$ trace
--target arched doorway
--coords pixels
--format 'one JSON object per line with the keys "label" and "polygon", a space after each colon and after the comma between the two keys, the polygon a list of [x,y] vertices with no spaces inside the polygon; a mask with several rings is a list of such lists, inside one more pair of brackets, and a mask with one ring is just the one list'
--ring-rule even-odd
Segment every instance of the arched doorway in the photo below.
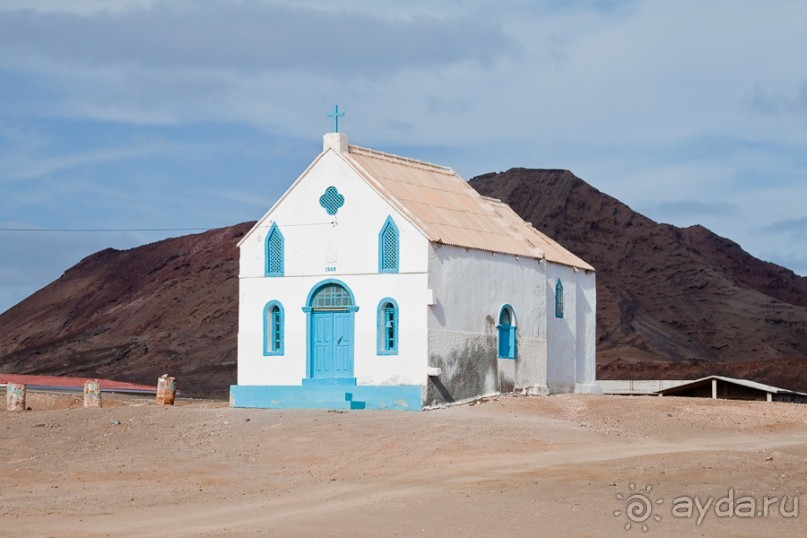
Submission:
{"label": "arched doorway", "polygon": [[358,310],[351,291],[343,282],[334,279],[321,282],[314,286],[309,294],[306,305],[303,309],[307,314],[309,340],[308,351],[308,377],[314,380],[329,381],[354,377],[354,312]]}

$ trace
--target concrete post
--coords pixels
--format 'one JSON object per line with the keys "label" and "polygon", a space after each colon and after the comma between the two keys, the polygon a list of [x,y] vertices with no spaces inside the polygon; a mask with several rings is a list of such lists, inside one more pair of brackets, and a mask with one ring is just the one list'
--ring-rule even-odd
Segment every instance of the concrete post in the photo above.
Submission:
{"label": "concrete post", "polygon": [[7,411],[24,411],[26,408],[26,385],[21,383],[12,383],[7,383],[6,405]]}
{"label": "concrete post", "polygon": [[717,389],[717,381],[718,380],[714,379],[712,381],[712,399],[717,399],[718,396],[716,395],[718,394]]}
{"label": "concrete post", "polygon": [[84,386],[84,395],[83,408],[102,408],[101,399],[101,385],[100,381],[96,379],[97,380],[86,380]]}
{"label": "concrete post", "polygon": [[166,373],[158,379],[156,399],[156,403],[159,405],[174,405],[176,386],[176,382],[174,377],[169,377]]}

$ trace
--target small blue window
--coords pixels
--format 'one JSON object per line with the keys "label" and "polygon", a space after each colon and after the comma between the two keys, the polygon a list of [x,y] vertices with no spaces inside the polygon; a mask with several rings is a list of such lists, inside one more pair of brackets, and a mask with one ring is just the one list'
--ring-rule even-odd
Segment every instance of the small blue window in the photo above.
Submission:
{"label": "small blue window", "polygon": [[382,355],[398,355],[398,333],[399,315],[397,302],[389,297],[381,300],[378,307],[378,333],[377,354]]}
{"label": "small blue window", "polygon": [[386,220],[379,233],[379,272],[396,273],[399,271],[399,230],[390,216]]}
{"label": "small blue window", "polygon": [[564,305],[563,290],[563,286],[559,278],[555,287],[555,318],[564,318]]}
{"label": "small blue window", "polygon": [[283,276],[284,272],[284,239],[276,223],[273,223],[266,238],[266,250],[265,255],[266,259],[265,276]]}
{"label": "small blue window", "polygon": [[498,357],[505,359],[516,359],[516,321],[514,313],[511,306],[506,304],[502,307],[499,317],[499,322],[497,326],[498,330]]}
{"label": "small blue window", "polygon": [[283,336],[284,324],[284,313],[282,305],[276,301],[270,301],[264,308],[264,356],[283,355],[284,340]]}

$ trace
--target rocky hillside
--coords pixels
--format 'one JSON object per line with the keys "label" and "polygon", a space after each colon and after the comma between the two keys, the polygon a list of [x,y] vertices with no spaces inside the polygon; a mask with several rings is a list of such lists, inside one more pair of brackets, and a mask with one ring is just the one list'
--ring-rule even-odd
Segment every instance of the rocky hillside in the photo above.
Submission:
{"label": "rocky hillside", "polygon": [[598,377],[605,378],[683,377],[708,373],[720,373],[779,383],[798,390],[807,389],[807,279],[777,265],[758,260],[727,239],[718,236],[700,226],[682,228],[654,222],[564,170],[531,170],[519,168],[475,178],[470,183],[482,194],[502,199],[524,218],[596,267],[597,271],[598,305]]}
{"label": "rocky hillside", "polygon": [[[784,268],[755,259],[732,242],[697,226],[683,229],[654,222],[564,170],[514,170],[481,176],[470,182],[480,193],[505,200],[524,218],[596,267],[598,288],[598,375],[602,378],[682,378],[714,373],[743,377],[807,392],[807,280]],[[176,376],[185,394],[224,395],[235,380],[237,319],[237,241],[254,223],[245,224],[167,240],[124,251],[108,249],[89,256],[47,287],[0,315],[0,372],[93,376],[150,384],[164,371]]]}
{"label": "rocky hillside", "polygon": [[237,320],[237,241],[254,223],[244,223],[235,226],[166,240],[124,251],[106,249],[84,259],[57,280],[0,315],[0,371],[11,373],[93,376],[155,385],[157,377],[166,372],[178,377],[178,388],[186,394],[226,395],[229,385],[235,382]]}

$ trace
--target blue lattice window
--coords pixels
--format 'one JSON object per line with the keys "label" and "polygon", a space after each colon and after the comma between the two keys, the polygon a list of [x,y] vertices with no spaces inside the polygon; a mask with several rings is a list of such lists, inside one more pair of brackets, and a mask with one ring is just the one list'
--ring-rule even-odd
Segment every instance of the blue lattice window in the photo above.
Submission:
{"label": "blue lattice window", "polygon": [[336,214],[340,208],[344,205],[345,199],[343,195],[339,193],[335,187],[331,186],[326,189],[324,194],[320,197],[319,202],[322,207],[326,209],[327,213],[332,216]]}
{"label": "blue lattice window", "polygon": [[390,298],[384,298],[379,304],[377,316],[378,316],[378,331],[377,354],[382,355],[398,355],[398,332],[399,316],[397,302]]}
{"label": "blue lattice window", "polygon": [[516,329],[517,331],[515,316],[511,306],[505,304],[501,309],[499,317],[499,322],[497,326],[498,332],[498,357],[505,359],[516,359]]}
{"label": "blue lattice window", "polygon": [[284,313],[282,305],[276,301],[270,301],[264,308],[264,345],[264,356],[283,355],[284,341],[283,335]]}
{"label": "blue lattice window", "polygon": [[555,287],[555,318],[564,318],[564,306],[563,287],[562,283],[559,278]]}
{"label": "blue lattice window", "polygon": [[397,273],[399,269],[399,230],[390,216],[386,220],[379,233],[379,272]]}
{"label": "blue lattice window", "polygon": [[284,239],[276,223],[273,223],[266,238],[265,255],[266,259],[265,270],[265,276],[283,276],[284,272]]}

